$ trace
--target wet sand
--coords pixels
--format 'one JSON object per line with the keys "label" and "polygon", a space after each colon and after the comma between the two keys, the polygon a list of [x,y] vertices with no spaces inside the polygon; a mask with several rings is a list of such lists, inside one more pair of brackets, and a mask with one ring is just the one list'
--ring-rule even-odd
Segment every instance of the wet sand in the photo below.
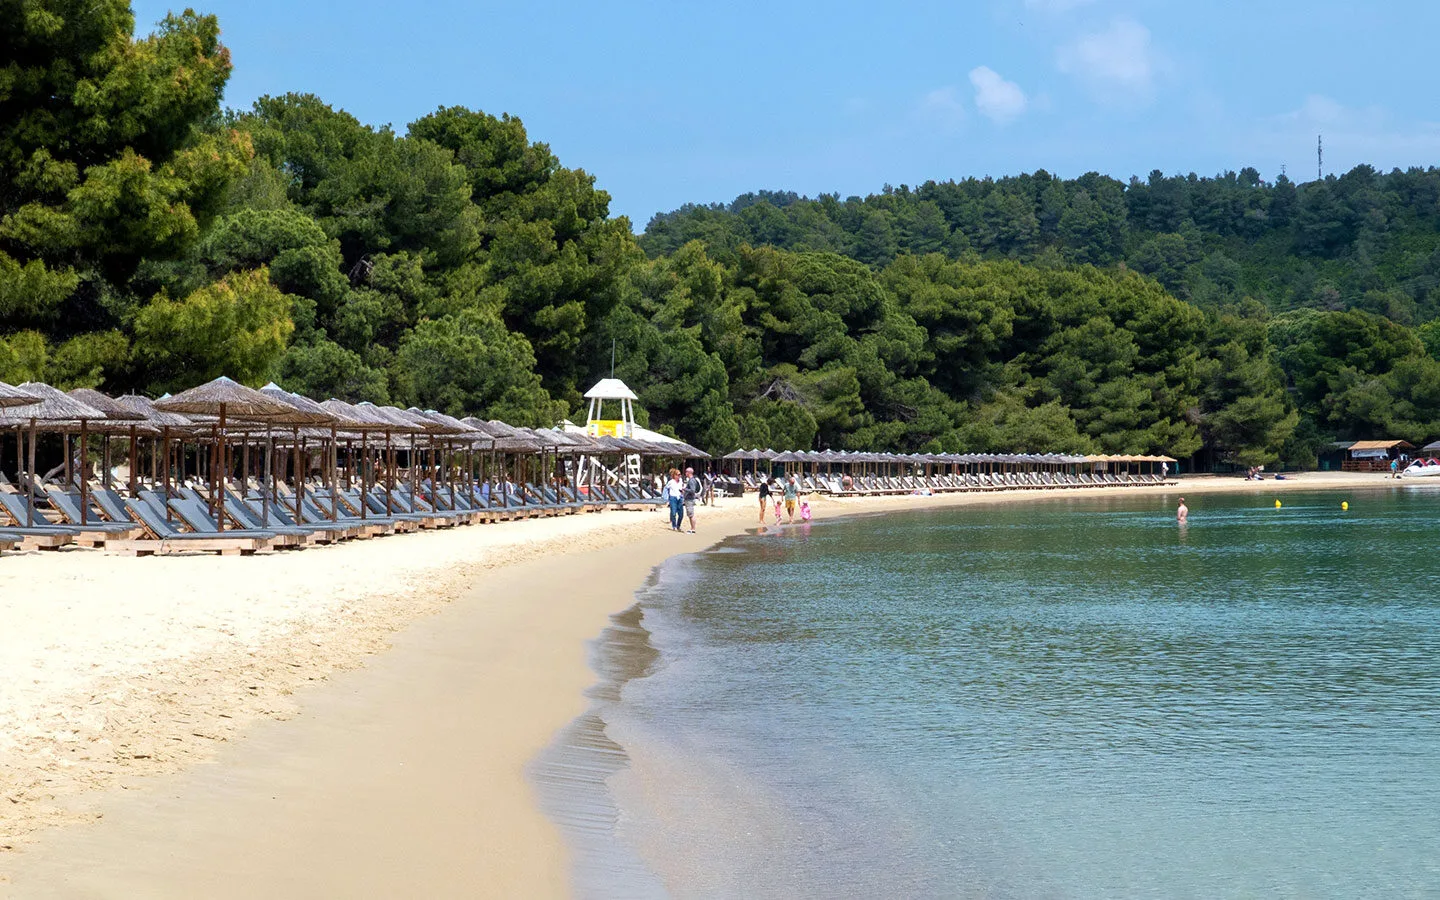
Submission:
{"label": "wet sand", "polygon": [[[0,561],[0,612],[63,618],[53,632],[30,630],[29,669],[4,674],[38,683],[78,644],[99,672],[82,692],[29,702],[44,713],[6,723],[39,732],[35,722],[99,716],[93,732],[32,739],[0,757],[8,806],[4,844],[22,848],[16,834],[35,839],[20,852],[0,852],[0,897],[104,897],[563,896],[569,893],[568,850],[537,805],[525,768],[561,728],[585,710],[584,688],[595,680],[584,647],[631,603],[636,587],[659,562],[753,526],[752,497],[706,516],[699,536],[672,534],[659,513],[615,513],[399,538],[269,560],[182,560],[213,581],[207,594],[186,585],[163,612],[142,621],[146,641],[126,645],[128,673],[116,677],[105,641],[88,643],[83,603],[57,603],[54,591],[25,608],[21,581],[63,574],[70,590],[109,591],[106,602],[123,607],[146,575],[148,596],[166,596],[169,562],[86,555],[84,562],[27,556]],[[1132,488],[815,502],[817,517],[875,510],[1143,492],[1165,502],[1218,490],[1262,493],[1328,487],[1378,488],[1397,484],[1375,476],[1306,476],[1281,483],[1197,478],[1177,488]],[[231,629],[246,632],[239,647],[205,645],[190,654],[172,652],[197,626],[178,611],[221,604],[240,589],[239,575],[219,564],[242,563],[244,584],[262,584],[260,600],[228,606]],[[263,616],[251,607],[285,588],[291,565],[321,571],[303,617]],[[418,555],[454,570],[445,578],[408,560]],[[89,746],[88,754],[65,754],[62,737]],[[351,602],[324,606],[325,585]],[[144,691],[122,689],[127,680],[147,679]],[[385,550],[386,542],[406,542],[403,552]],[[80,823],[36,832],[38,824]],[[195,749],[175,756],[172,744]]]}

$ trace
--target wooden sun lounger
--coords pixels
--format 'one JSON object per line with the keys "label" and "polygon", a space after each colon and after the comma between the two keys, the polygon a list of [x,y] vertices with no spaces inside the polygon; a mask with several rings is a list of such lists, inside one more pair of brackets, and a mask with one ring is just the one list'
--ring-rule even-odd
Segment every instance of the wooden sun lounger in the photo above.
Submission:
{"label": "wooden sun lounger", "polygon": [[107,521],[99,514],[88,514],[82,517],[82,498],[77,492],[61,490],[51,486],[46,490],[51,504],[64,520],[65,524],[77,530],[76,543],[82,546],[102,546],[113,540],[122,540],[139,537],[144,530],[132,521]]}
{"label": "wooden sun lounger", "polygon": [[263,533],[243,532],[207,533],[181,531],[143,500],[125,501],[125,507],[138,523],[142,524],[149,537],[111,542],[105,549],[109,551],[138,556],[182,552],[217,552],[223,555],[248,555],[271,548],[271,539]]}
{"label": "wooden sun lounger", "polygon": [[[34,529],[59,528],[70,534],[74,543],[80,546],[91,547],[103,545],[109,540],[135,536],[139,532],[132,526],[126,526],[103,522],[97,516],[94,522],[83,526],[78,524],[80,517],[78,505],[73,505],[64,499],[58,499],[52,495],[49,499],[64,520],[70,517],[56,504],[63,504],[73,512],[75,522],[56,522],[44,511],[38,508],[30,509]],[[0,492],[0,508],[18,527],[25,523],[27,509],[31,507],[30,497],[15,493]]]}
{"label": "wooden sun lounger", "polygon": [[[9,534],[19,537],[23,549],[52,550],[75,543],[77,533],[68,527],[56,525],[47,521],[41,521],[34,525],[26,526],[22,507],[18,520],[8,504],[0,500],[0,528]],[[5,498],[19,496],[7,491],[0,491],[0,498]]]}
{"label": "wooden sun lounger", "polygon": [[[320,505],[316,503],[313,495],[308,492],[301,498],[300,509],[301,521],[307,524],[328,526],[335,525],[346,528],[355,539],[367,539],[375,536],[394,533],[394,523],[390,521],[364,520],[343,515],[337,515],[333,520]],[[289,498],[293,507],[294,498],[292,494]]]}

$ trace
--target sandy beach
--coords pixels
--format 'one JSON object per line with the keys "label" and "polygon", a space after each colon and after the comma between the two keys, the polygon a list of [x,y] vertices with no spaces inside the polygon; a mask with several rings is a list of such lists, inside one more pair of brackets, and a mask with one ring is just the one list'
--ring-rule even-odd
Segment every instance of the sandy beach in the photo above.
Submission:
{"label": "sandy beach", "polygon": [[[11,554],[0,560],[0,797],[0,897],[93,897],[566,896],[569,864],[558,832],[537,808],[524,768],[585,705],[587,644],[622,610],[655,564],[755,526],[752,496],[703,511],[700,535],[674,535],[659,511],[591,514],[424,533],[256,558],[124,558],[93,551]],[[1186,496],[1195,515],[1203,515],[1203,495],[1219,491],[1263,494],[1321,488],[1368,490],[1401,484],[1379,476],[1333,473],[1257,483],[1231,478],[1187,478],[1179,487],[1115,488],[816,501],[816,518],[889,509],[1039,501],[1110,494],[1152,496],[1159,505]]]}

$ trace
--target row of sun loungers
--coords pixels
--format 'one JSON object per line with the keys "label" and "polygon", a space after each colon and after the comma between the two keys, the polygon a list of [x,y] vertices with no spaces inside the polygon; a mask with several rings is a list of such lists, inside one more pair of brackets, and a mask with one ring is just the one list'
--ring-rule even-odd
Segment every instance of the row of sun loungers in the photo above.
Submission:
{"label": "row of sun loungers", "polygon": [[[1136,487],[1177,484],[1174,480],[1155,474],[1103,473],[1073,473],[1035,471],[1031,472],[960,473],[943,475],[915,476],[891,476],[869,475],[855,477],[847,487],[839,475],[803,475],[798,478],[801,488],[809,492],[848,496],[899,495],[927,491],[935,493],[1039,489],[1080,489],[1090,487]],[[758,490],[759,484],[754,475],[747,474],[739,480],[746,489]]]}
{"label": "row of sun loungers", "polygon": [[[306,484],[301,492],[283,485],[269,497],[255,484],[228,483],[221,498],[208,497],[199,485],[181,484],[168,489],[142,488],[134,498],[98,485],[83,494],[72,487],[48,484],[35,492],[39,502],[0,477],[0,552],[17,548],[51,550],[70,545],[97,547],[128,555],[206,551],[245,556],[259,551],[299,548],[422,530],[613,509],[641,509],[661,504],[652,490],[618,485],[597,485],[577,492],[561,485],[512,484],[489,491],[480,487],[424,484],[414,493],[407,484],[369,486],[364,493],[355,488],[333,490],[320,484]],[[216,499],[223,508],[224,530],[217,524]]]}

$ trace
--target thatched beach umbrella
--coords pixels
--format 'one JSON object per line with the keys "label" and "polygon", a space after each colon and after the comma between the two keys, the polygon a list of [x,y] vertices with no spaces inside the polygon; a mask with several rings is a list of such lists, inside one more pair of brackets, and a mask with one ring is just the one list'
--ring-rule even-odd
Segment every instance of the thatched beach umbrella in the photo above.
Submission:
{"label": "thatched beach umbrella", "polygon": [[[144,420],[144,416],[134,412],[124,405],[98,391],[87,388],[78,388],[67,392],[70,396],[104,413],[103,422],[116,423],[106,430],[119,430]],[[88,524],[89,490],[89,480],[83,471],[79,473],[81,500],[81,525]],[[86,449],[89,419],[80,419],[79,439],[81,459],[83,466]],[[105,474],[105,487],[109,489],[109,446],[107,433],[105,439],[103,466]],[[67,465],[70,457],[67,446],[66,451]]]}
{"label": "thatched beach umbrella", "polygon": [[[168,495],[169,474],[169,434],[172,429],[191,429],[195,425],[188,417],[175,413],[168,413],[157,410],[150,399],[139,395],[122,395],[114,401],[142,418],[139,422],[133,421],[127,422],[130,442],[130,468],[129,487],[132,498],[138,497],[138,461],[136,447],[140,422],[153,429],[157,429],[161,439],[162,447],[164,487]],[[152,448],[152,477],[156,476],[154,465],[157,458]],[[167,521],[169,510],[167,504]]]}
{"label": "thatched beach umbrella", "polygon": [[[39,398],[39,402],[0,410],[0,427],[11,425],[22,427],[28,424],[29,432],[29,475],[27,491],[30,501],[27,510],[25,528],[33,527],[34,506],[38,499],[36,492],[36,438],[39,422],[60,423],[105,419],[104,413],[46,384],[28,382],[18,386],[21,393]],[[17,428],[17,460],[21,437]]]}
{"label": "thatched beach umbrella", "polygon": [[[411,512],[417,512],[414,499],[419,489],[418,475],[421,450],[420,441],[422,435],[426,438],[433,456],[434,450],[433,435],[440,433],[445,428],[426,418],[419,410],[388,406],[373,407],[373,412],[394,424],[394,435],[409,435],[407,455],[407,469],[411,498]],[[387,512],[392,512],[392,498],[398,465],[395,454],[395,442],[388,431],[386,436],[390,446],[387,456]]]}
{"label": "thatched beach umbrella", "polygon": [[409,412],[417,414],[440,427],[435,434],[441,438],[446,450],[445,458],[444,479],[449,492],[451,507],[455,507],[454,458],[454,449],[460,445],[468,442],[481,434],[473,427],[456,418],[432,409],[421,411],[412,408]]}
{"label": "thatched beach umbrella", "polygon": [[212,426],[212,438],[217,450],[211,466],[213,478],[212,502],[218,531],[225,531],[224,480],[228,475],[227,444],[227,423],[234,420],[249,421],[262,421],[286,414],[293,408],[253,389],[222,376],[207,383],[155,402],[157,410],[193,415],[217,416]]}
{"label": "thatched beach umbrella", "polygon": [[[342,401],[334,400],[317,403],[320,408],[332,415],[328,433],[329,451],[327,460],[329,477],[330,500],[330,518],[333,523],[339,519],[338,462],[339,432],[343,430],[349,432],[364,425],[351,415],[352,407]],[[347,468],[347,487],[350,472]]]}
{"label": "thatched beach umbrella", "polygon": [[300,426],[328,425],[336,422],[337,417],[311,399],[286,391],[272,381],[260,389],[261,393],[292,408],[290,412],[282,413],[267,422],[267,451],[265,465],[266,488],[262,501],[263,522],[269,522],[271,496],[274,491],[274,475],[272,465],[273,447],[268,424],[289,425],[292,433],[294,462],[293,471],[296,492],[294,513],[296,522],[303,521],[302,504],[304,497],[304,466],[305,452]]}
{"label": "thatched beach umbrella", "polygon": [[[366,466],[368,459],[368,435],[373,432],[391,431],[395,425],[377,412],[371,403],[353,405],[334,398],[321,402],[320,406],[342,420],[346,431],[358,433],[361,438],[361,454],[360,479],[361,483],[359,511],[362,520],[368,518],[368,487],[366,473]],[[347,442],[347,489],[354,468],[353,449]]]}
{"label": "thatched beach umbrella", "polygon": [[0,381],[0,409],[31,405],[39,402],[40,398],[37,394],[24,391]]}

